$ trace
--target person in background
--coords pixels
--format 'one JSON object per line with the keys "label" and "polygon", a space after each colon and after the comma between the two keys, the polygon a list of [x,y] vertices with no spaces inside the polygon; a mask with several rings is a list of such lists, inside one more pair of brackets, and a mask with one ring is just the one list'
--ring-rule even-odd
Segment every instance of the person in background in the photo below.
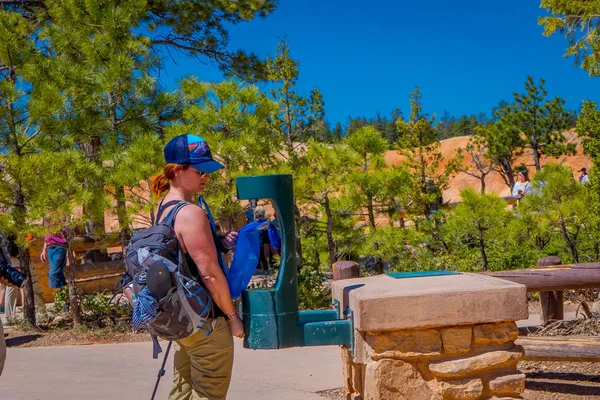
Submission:
{"label": "person in background", "polygon": [[[261,248],[259,262],[258,267],[265,271],[267,271],[274,267],[274,261],[273,257],[276,253],[272,251],[271,241],[269,239],[268,227],[260,231],[260,236]],[[254,221],[270,221],[266,216],[264,207],[257,207],[254,211]]]}
{"label": "person in background", "polygon": [[[19,288],[8,286],[0,282],[0,312],[4,312],[8,323],[10,322],[15,315],[18,298]],[[0,232],[0,249],[9,265],[19,270],[20,264],[18,257],[18,249],[14,242],[15,236]],[[7,210],[6,206],[0,204],[0,214],[4,214]]]}
{"label": "person in background", "polygon": [[[1,318],[0,321],[0,376],[4,368],[6,357],[6,344],[5,340],[3,326]],[[6,246],[2,246],[2,241],[0,241],[0,264],[8,264],[11,258]],[[0,278],[0,284],[7,289],[12,289],[17,294],[18,288],[12,286],[7,280]]]}
{"label": "person in background", "polygon": [[[0,374],[1,376],[4,368],[6,357],[6,347],[7,349],[4,333],[2,321],[0,318]],[[9,282],[4,279],[0,279],[0,285],[17,290],[17,288],[11,286]]]}
{"label": "person in background", "polygon": [[589,181],[589,176],[586,168],[584,166],[580,171],[579,182],[582,184],[587,184]]}
{"label": "person in background", "polygon": [[517,177],[517,181],[513,187],[512,196],[520,200],[527,194],[533,193],[533,187],[530,181],[527,170],[523,170],[518,172]]}
{"label": "person in background", "polygon": [[46,234],[44,238],[44,246],[40,255],[41,262],[45,262],[48,261],[50,265],[48,276],[49,280],[49,287],[55,289],[59,289],[67,285],[64,269],[67,261],[67,228],[63,227],[57,233],[51,234]]}

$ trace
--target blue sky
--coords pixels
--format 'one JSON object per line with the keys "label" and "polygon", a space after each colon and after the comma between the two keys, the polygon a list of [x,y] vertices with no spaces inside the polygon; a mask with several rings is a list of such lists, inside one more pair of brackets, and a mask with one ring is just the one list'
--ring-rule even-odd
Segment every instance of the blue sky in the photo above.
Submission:
{"label": "blue sky", "polygon": [[[500,99],[511,100],[513,91],[523,91],[525,78],[530,74],[537,80],[544,76],[549,96],[565,97],[569,108],[578,109],[582,101],[588,99],[600,102],[600,80],[590,78],[586,72],[573,65],[573,59],[563,57],[567,42],[560,36],[545,38],[536,20],[543,12],[539,7],[539,0],[476,1],[468,0],[450,2],[446,0],[415,1],[371,0],[280,0],[277,10],[268,17],[232,27],[230,31],[230,49],[242,48],[264,57],[274,52],[278,39],[286,34],[290,43],[292,57],[300,61],[300,75],[298,91],[307,95],[316,86],[322,91],[326,105],[326,118],[332,125],[339,121],[345,124],[349,116],[390,115],[393,108],[400,108],[406,116],[409,111],[408,96],[416,84],[422,88],[425,111],[440,116],[446,109],[453,115],[487,113]],[[167,60],[166,69],[161,72],[161,81],[167,88],[174,88],[178,79],[191,74],[205,80],[223,80],[218,70],[209,64],[178,56],[175,61]]]}

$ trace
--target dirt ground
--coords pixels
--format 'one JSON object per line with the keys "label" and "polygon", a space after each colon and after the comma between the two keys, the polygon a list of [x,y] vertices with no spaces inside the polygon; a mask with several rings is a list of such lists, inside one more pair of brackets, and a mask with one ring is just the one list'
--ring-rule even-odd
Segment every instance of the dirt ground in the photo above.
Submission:
{"label": "dirt ground", "polygon": [[526,374],[527,378],[526,385],[526,391],[523,396],[525,399],[532,400],[569,400],[600,399],[600,363],[574,363],[552,362],[520,362],[519,369]]}
{"label": "dirt ground", "polygon": [[109,329],[85,330],[86,331],[65,330],[43,331],[34,329],[26,330],[20,330],[10,327],[5,327],[6,342],[8,347],[37,347],[54,346],[87,345],[150,341],[151,339],[149,333],[117,332],[112,331]]}

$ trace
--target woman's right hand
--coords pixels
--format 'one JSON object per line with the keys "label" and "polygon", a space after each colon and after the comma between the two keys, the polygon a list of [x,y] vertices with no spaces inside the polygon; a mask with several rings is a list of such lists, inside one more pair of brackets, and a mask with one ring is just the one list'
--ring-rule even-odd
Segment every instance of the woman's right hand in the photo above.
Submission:
{"label": "woman's right hand", "polygon": [[46,255],[46,249],[45,247],[40,255],[40,260],[43,262],[41,263],[45,263],[47,258]]}
{"label": "woman's right hand", "polygon": [[239,338],[243,338],[244,336],[244,328],[242,320],[238,317],[237,313],[234,313],[232,317],[228,320],[228,322],[232,336],[234,336]]}

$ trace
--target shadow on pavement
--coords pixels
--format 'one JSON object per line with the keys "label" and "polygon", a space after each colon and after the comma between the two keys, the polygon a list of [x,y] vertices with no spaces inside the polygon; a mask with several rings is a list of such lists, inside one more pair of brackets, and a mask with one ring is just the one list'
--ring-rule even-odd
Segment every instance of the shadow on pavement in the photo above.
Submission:
{"label": "shadow on pavement", "polygon": [[32,342],[43,336],[42,334],[31,334],[29,335],[25,335],[12,338],[8,338],[6,339],[6,343],[7,347],[11,347],[18,346],[31,342]]}

